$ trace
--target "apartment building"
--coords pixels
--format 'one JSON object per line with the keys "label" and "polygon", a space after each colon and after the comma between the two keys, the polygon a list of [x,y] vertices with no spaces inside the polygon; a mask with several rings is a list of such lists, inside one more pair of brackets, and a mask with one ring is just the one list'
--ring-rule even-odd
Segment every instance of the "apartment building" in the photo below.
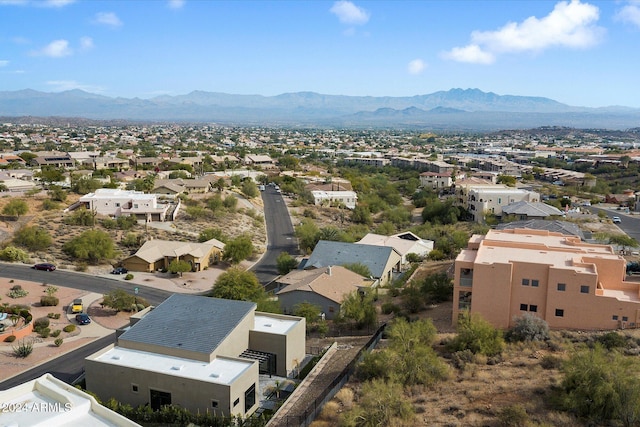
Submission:
{"label": "apartment building", "polygon": [[507,328],[513,325],[515,318],[529,312],[545,320],[551,328],[562,329],[606,330],[637,326],[640,321],[640,283],[626,281],[626,261],[611,246],[585,243],[578,237],[545,230],[513,229],[509,230],[491,230],[485,235],[473,235],[469,241],[467,249],[461,251],[455,262],[453,310],[452,322],[455,324],[460,313],[466,310],[479,314],[496,327]]}

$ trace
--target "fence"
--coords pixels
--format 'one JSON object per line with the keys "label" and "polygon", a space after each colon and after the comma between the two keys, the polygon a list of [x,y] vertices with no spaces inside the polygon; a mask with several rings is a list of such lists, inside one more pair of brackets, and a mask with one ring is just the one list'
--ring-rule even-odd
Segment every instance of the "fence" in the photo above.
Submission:
{"label": "fence", "polygon": [[383,323],[353,359],[320,395],[303,411],[302,415],[285,415],[282,417],[283,421],[282,426],[293,427],[305,427],[309,426],[319,413],[324,405],[335,396],[336,393],[343,387],[355,370],[357,364],[362,358],[365,351],[369,351],[377,345],[381,338],[387,323]]}

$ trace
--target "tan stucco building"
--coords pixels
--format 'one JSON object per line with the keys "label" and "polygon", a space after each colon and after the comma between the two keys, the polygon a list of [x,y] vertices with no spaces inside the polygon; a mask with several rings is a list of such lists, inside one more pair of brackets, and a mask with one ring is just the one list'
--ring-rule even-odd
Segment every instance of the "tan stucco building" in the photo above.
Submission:
{"label": "tan stucco building", "polygon": [[454,325],[460,313],[465,310],[479,314],[495,326],[501,328],[509,328],[515,318],[528,312],[545,319],[551,328],[566,329],[608,330],[626,327],[637,327],[640,320],[640,283],[626,282],[626,262],[624,258],[616,254],[611,246],[584,243],[578,237],[542,230],[515,229],[511,230],[491,230],[485,235],[473,235],[466,249],[459,254],[455,262],[453,320]]}
{"label": "tan stucco building", "polygon": [[121,264],[130,271],[151,272],[168,268],[172,261],[176,260],[182,260],[188,262],[191,266],[191,271],[195,272],[204,270],[217,261],[221,259],[225,244],[216,239],[212,239],[208,241],[200,243],[196,242],[190,242],[170,241],[158,239],[146,241],[140,249],[134,254],[122,260]]}
{"label": "tan stucco building", "polygon": [[119,335],[116,343],[86,358],[85,368],[87,389],[105,401],[112,397],[121,402],[136,406],[149,404],[153,410],[168,404],[180,406],[194,412],[212,412],[218,415],[251,415],[259,406],[259,374],[264,373],[286,377],[297,371],[305,356],[305,318],[256,312],[256,303],[228,300],[191,295],[174,294],[158,306],[144,315],[132,318],[132,325]]}

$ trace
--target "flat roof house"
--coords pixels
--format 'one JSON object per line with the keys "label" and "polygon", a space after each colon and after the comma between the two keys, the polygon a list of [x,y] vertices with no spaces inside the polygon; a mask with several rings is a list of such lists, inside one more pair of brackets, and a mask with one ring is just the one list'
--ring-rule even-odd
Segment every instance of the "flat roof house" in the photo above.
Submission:
{"label": "flat roof house", "polygon": [[164,221],[173,219],[169,213],[172,204],[164,204],[158,203],[157,195],[136,191],[115,189],[101,188],[92,193],[87,194],[81,197],[77,203],[67,209],[72,210],[78,207],[83,206],[90,210],[94,211],[98,214],[116,217],[130,215],[134,215],[138,218],[153,221]]}
{"label": "flat roof house", "polygon": [[452,322],[456,323],[460,313],[465,310],[479,314],[496,327],[507,328],[513,325],[514,318],[529,312],[545,320],[551,328],[566,329],[607,330],[628,327],[638,327],[640,320],[640,283],[626,281],[626,260],[615,252],[611,246],[585,243],[578,237],[545,230],[521,229],[491,230],[485,235],[473,235],[469,241],[467,249],[461,251],[455,261],[453,315]]}
{"label": "flat roof house", "polygon": [[154,411],[167,404],[178,405],[193,412],[209,411],[222,416],[236,415],[248,416],[259,407],[259,373],[272,373],[283,377],[291,375],[305,357],[305,318],[256,312],[256,304],[252,302],[227,300],[193,295],[174,294],[157,307],[136,318],[132,317],[132,325],[119,336],[116,343],[86,358],[85,368],[87,389],[103,399],[115,398],[119,401],[136,406],[149,404]]}
{"label": "flat roof house", "polygon": [[94,397],[58,379],[47,373],[38,378],[9,389],[0,391],[0,402],[2,402],[2,409],[0,413],[0,426],[20,426],[53,427],[61,426],[126,427],[134,427],[140,425],[99,404]]}

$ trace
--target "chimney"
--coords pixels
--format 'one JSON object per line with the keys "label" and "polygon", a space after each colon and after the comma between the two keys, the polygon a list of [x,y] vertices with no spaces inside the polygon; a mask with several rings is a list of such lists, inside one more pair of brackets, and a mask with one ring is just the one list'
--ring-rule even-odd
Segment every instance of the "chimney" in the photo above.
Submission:
{"label": "chimney", "polygon": [[331,266],[329,266],[327,270],[327,273],[330,277],[332,274]]}

